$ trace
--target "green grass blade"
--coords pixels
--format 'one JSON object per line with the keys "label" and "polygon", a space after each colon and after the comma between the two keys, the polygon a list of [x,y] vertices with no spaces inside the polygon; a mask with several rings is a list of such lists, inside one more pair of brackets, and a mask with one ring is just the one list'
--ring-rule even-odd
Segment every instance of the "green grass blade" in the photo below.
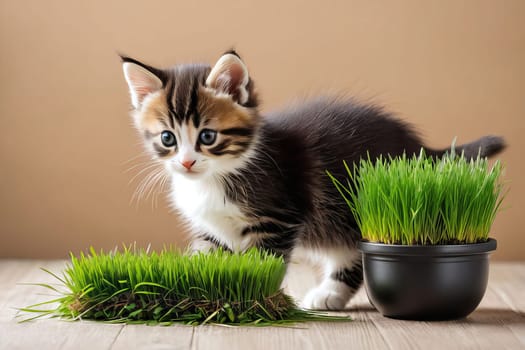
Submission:
{"label": "green grass blade", "polygon": [[134,246],[126,246],[120,251],[98,252],[91,248],[88,254],[81,253],[77,256],[71,256],[71,262],[66,268],[63,281],[65,291],[43,284],[39,285],[59,293],[59,298],[40,305],[55,302],[59,305],[53,310],[36,309],[40,304],[20,310],[24,312],[39,313],[71,320],[92,319],[113,322],[166,324],[176,322],[194,324],[216,323],[266,325],[304,321],[332,319],[321,315],[297,309],[292,299],[284,294],[280,287],[286,271],[283,259],[272,254],[254,249],[242,254],[219,250],[209,254],[185,255],[172,249],[165,249],[158,253],[141,250]]}
{"label": "green grass blade", "polygon": [[438,160],[427,156],[422,149],[420,154],[409,157],[405,155],[393,158],[364,159],[352,169],[345,161],[343,165],[348,175],[347,186],[327,172],[335,187],[347,204],[358,225],[364,240],[394,244],[444,244],[473,243],[486,241],[492,224],[504,198],[503,186],[500,181],[501,167],[499,161],[489,170],[487,159],[478,157],[474,160],[466,160],[463,155],[457,155],[454,151]]}

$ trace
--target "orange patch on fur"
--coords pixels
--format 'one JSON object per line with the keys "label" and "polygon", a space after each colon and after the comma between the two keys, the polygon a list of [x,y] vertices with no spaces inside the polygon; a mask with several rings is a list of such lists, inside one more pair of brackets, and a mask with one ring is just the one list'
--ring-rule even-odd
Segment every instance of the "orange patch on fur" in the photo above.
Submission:
{"label": "orange patch on fur", "polygon": [[148,132],[152,134],[160,133],[163,130],[170,125],[168,107],[165,93],[164,91],[160,91],[148,97],[140,111],[135,111],[133,116],[137,129],[142,132]]}
{"label": "orange patch on fur", "polygon": [[207,155],[212,157],[217,156],[230,155],[235,157],[247,149],[251,142],[253,133],[255,135],[259,122],[259,118],[255,111],[241,106],[234,102],[230,96],[226,95],[217,95],[213,92],[204,88],[200,88],[199,93],[199,104],[198,108],[201,116],[201,128],[206,128],[213,129],[218,131],[230,129],[245,129],[253,131],[252,135],[233,135],[219,134],[219,138],[215,144],[209,147],[202,147],[202,152]]}
{"label": "orange patch on fur", "polygon": [[205,88],[199,88],[199,110],[202,118],[209,121],[210,128],[218,130],[241,127],[246,128],[253,128],[257,126],[258,122],[257,117],[248,109],[238,105],[231,98],[226,95],[222,96],[217,96]]}

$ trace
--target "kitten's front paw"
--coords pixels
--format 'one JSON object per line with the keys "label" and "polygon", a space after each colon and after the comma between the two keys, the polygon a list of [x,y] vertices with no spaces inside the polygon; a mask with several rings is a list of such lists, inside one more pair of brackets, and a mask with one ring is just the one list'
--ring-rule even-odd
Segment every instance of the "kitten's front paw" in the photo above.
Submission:
{"label": "kitten's front paw", "polygon": [[348,297],[341,294],[336,291],[328,289],[322,287],[318,287],[308,292],[304,298],[300,306],[305,309],[320,310],[341,310],[345,307]]}

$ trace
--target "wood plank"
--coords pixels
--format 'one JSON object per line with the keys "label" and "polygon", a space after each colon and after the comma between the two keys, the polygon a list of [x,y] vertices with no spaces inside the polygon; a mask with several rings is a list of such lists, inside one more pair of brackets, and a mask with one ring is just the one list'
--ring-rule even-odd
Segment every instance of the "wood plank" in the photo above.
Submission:
{"label": "wood plank", "polygon": [[[18,294],[23,291],[23,288],[16,288],[18,283],[30,281],[30,277],[26,277],[29,275],[33,276],[35,271],[33,270],[40,264],[45,264],[42,262],[31,260],[0,260],[0,287],[0,309],[12,308],[14,305],[8,305],[8,301],[12,299],[14,294]],[[11,318],[14,312],[11,309],[9,312],[0,314],[0,321],[6,317]],[[22,306],[21,304],[16,306]]]}
{"label": "wood plank", "polygon": [[[348,322],[322,322],[300,323],[290,327],[238,327],[206,326],[196,328],[192,345],[192,349],[247,349],[253,350],[262,349],[345,349],[351,347],[362,349],[383,349],[388,348],[387,343],[382,338],[376,327],[372,323],[363,321],[367,318],[362,313],[375,312],[368,302],[365,292],[362,289],[349,305],[349,311],[345,313],[332,313],[342,315],[350,315],[354,321]],[[294,264],[289,267],[287,277],[284,283],[286,290],[293,295],[296,299],[300,299],[316,282],[316,272],[304,266]]]}
{"label": "wood plank", "polygon": [[125,325],[113,344],[111,350],[150,349],[190,349],[194,331],[194,327],[181,325],[161,326],[133,325]]}
{"label": "wood plank", "polygon": [[[392,348],[413,349],[519,349],[523,347],[522,339],[515,334],[522,332],[521,328],[525,320],[518,314],[510,309],[503,302],[494,291],[489,288],[484,298],[476,311],[463,320],[439,322],[423,322],[395,320],[383,317],[376,313],[370,313],[369,318],[377,327]],[[498,267],[495,271],[491,271],[490,275],[489,286],[497,285],[502,282]],[[512,329],[517,324],[518,328]]]}
{"label": "wood plank", "polygon": [[[0,260],[0,298],[0,349],[24,349],[28,348],[55,349],[81,348],[100,349],[168,349],[244,349],[249,346],[250,350],[263,349],[344,349],[348,348],[381,349],[525,349],[525,302],[522,298],[525,287],[525,263],[492,263],[489,284],[485,297],[476,311],[464,320],[444,322],[426,322],[402,321],[384,318],[372,308],[363,289],[349,303],[347,313],[355,320],[347,323],[319,322],[299,324],[295,327],[241,327],[205,326],[198,327],[178,326],[113,325],[87,321],[77,322],[67,322],[54,319],[19,324],[14,318],[17,311],[11,308],[26,306],[36,302],[50,299],[50,292],[42,296],[43,288],[15,284],[21,282],[54,282],[52,277],[38,269],[43,266],[55,272],[61,272],[65,261],[32,261]],[[315,284],[315,274],[302,268],[291,268],[292,275],[287,277],[287,288],[300,298]]]}
{"label": "wood plank", "polygon": [[13,319],[17,313],[16,308],[25,307],[40,302],[52,299],[55,295],[50,291],[38,286],[28,285],[24,285],[24,283],[42,283],[53,284],[57,282],[53,277],[40,269],[41,267],[46,268],[52,271],[60,272],[64,266],[64,261],[15,260],[5,261],[0,260],[0,280],[3,288],[0,288],[0,307],[8,311],[0,314],[0,321],[4,321]]}
{"label": "wood plank", "polygon": [[17,283],[28,282],[55,283],[54,278],[38,268],[45,267],[52,271],[59,272],[63,269],[64,261],[0,261],[0,277],[5,290],[0,296],[0,304],[4,311],[0,315],[0,349],[70,349],[75,348],[110,349],[113,343],[123,326],[119,325],[102,324],[94,322],[67,322],[54,319],[41,320],[23,323],[19,323],[15,317],[17,312],[14,308],[23,307],[50,299],[54,296],[41,287],[22,285]]}
{"label": "wood plank", "polygon": [[294,327],[237,327],[205,326],[196,328],[192,345],[192,349],[247,349],[253,350],[282,349],[345,349],[351,346],[360,349],[386,349],[386,344],[381,337],[376,335],[377,331],[372,324],[359,321],[345,323],[323,322],[314,322],[302,325],[298,324]]}
{"label": "wood plank", "polygon": [[525,313],[525,263],[521,262],[521,263],[516,262],[514,263],[495,263],[491,264],[490,279],[489,285],[493,288],[496,293],[501,297],[503,301],[515,311],[521,313]]}
{"label": "wood plank", "polygon": [[123,326],[106,324],[102,325],[98,323],[86,321],[78,322],[70,322],[55,320],[40,320],[33,322],[20,324],[15,321],[9,322],[0,322],[0,349],[99,349],[111,349],[112,345]]}
{"label": "wood plank", "polygon": [[474,317],[459,321],[435,322],[404,321],[385,318],[380,318],[376,316],[371,316],[370,320],[375,324],[382,335],[392,349],[503,349],[519,349],[523,346],[520,341],[509,328],[493,322],[485,323],[481,323]]}
{"label": "wood plank", "polygon": [[494,314],[492,318],[500,319],[503,324],[511,330],[525,349],[525,311],[524,313],[525,304],[523,297],[525,294],[525,263],[498,263],[491,265],[490,279],[487,294],[492,295],[500,300],[503,306],[499,305],[493,310]]}

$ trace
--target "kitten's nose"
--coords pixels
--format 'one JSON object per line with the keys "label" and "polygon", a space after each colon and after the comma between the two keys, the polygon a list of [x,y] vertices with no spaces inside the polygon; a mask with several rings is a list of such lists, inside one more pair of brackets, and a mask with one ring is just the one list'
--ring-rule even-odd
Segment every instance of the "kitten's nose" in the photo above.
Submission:
{"label": "kitten's nose", "polygon": [[190,170],[192,166],[196,163],[196,160],[186,160],[180,163],[188,170]]}

